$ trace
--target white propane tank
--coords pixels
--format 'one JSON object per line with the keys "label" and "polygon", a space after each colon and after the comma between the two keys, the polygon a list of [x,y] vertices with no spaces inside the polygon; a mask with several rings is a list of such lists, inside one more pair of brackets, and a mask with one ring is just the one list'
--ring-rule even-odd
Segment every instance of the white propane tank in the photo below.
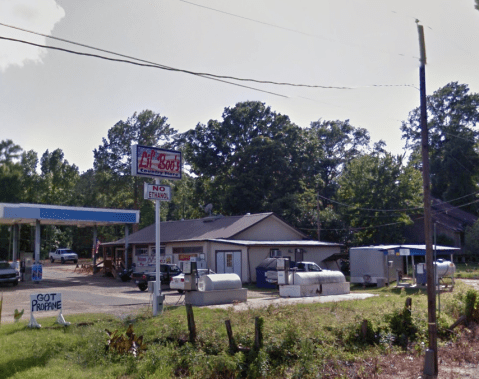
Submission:
{"label": "white propane tank", "polygon": [[[290,279],[289,283],[296,285],[311,285],[316,284],[335,283],[339,283],[346,282],[345,276],[340,271],[330,270],[324,270],[320,272],[297,272],[290,275]],[[294,274],[294,278],[292,277]]]}
{"label": "white propane tank", "polygon": [[236,274],[231,273],[227,274],[211,274],[203,276],[198,279],[198,290],[201,291],[232,290],[230,289],[241,289],[242,287],[241,278]]}
{"label": "white propane tank", "polygon": [[434,263],[436,271],[436,275],[438,279],[444,277],[453,277],[455,273],[455,266],[453,262],[442,259],[439,259],[435,262]]}

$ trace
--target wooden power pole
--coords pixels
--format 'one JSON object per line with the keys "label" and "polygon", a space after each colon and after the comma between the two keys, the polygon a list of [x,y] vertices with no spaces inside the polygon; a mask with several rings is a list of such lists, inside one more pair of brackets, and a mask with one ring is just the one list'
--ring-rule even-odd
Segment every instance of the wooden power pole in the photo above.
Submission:
{"label": "wooden power pole", "polygon": [[430,182],[429,159],[428,137],[427,116],[426,92],[425,79],[425,70],[426,60],[424,30],[422,25],[417,24],[418,29],[420,49],[420,89],[421,133],[423,176],[425,239],[426,251],[427,286],[428,324],[429,348],[426,354],[424,373],[428,376],[438,376],[437,338],[436,309],[435,283],[433,259],[432,232],[431,209]]}

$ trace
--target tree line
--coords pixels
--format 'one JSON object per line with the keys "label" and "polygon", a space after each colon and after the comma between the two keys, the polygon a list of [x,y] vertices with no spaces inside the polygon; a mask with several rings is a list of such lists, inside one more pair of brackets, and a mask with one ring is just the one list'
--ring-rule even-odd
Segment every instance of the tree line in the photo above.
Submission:
{"label": "tree line", "polygon": [[[398,243],[404,242],[404,228],[422,214],[422,196],[420,120],[420,108],[413,109],[401,124],[402,137],[405,143],[404,154],[396,155],[389,153],[383,140],[372,144],[367,129],[350,125],[349,120],[317,120],[302,128],[293,123],[288,116],[274,111],[263,102],[245,101],[224,109],[220,119],[198,124],[190,130],[180,133],[169,124],[167,117],[149,110],[139,112],[111,127],[94,153],[94,167],[81,174],[76,165],[67,161],[61,149],[46,151],[40,156],[33,150],[25,151],[11,140],[0,141],[0,203],[30,203],[130,209],[141,210],[141,220],[134,230],[140,229],[154,222],[154,203],[143,199],[143,183],[149,179],[130,176],[131,144],[181,150],[184,158],[183,178],[178,181],[162,181],[172,186],[172,201],[163,203],[161,210],[162,221],[204,217],[204,205],[212,204],[214,214],[231,215],[265,212],[273,212],[311,238],[353,245]],[[432,196],[478,215],[477,199],[479,167],[478,137],[476,125],[479,120],[479,94],[471,93],[467,85],[451,82],[427,97]],[[47,251],[59,245],[75,246],[79,250],[91,251],[91,235],[77,228],[48,226],[42,228],[43,250]],[[111,241],[124,235],[121,227],[104,227],[99,230],[100,241]],[[32,231],[25,227],[21,233],[21,250],[31,251]],[[10,250],[9,232],[3,226],[0,235],[0,253]]]}

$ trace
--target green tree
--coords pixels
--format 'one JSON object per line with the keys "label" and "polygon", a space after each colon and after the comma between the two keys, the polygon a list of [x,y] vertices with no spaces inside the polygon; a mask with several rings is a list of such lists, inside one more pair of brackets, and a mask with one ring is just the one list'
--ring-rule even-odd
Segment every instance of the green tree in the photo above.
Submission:
{"label": "green tree", "polygon": [[210,120],[207,125],[199,124],[195,128],[183,134],[181,140],[184,145],[186,159],[191,166],[191,172],[197,176],[197,204],[213,203],[215,211],[230,215],[254,212],[273,211],[289,220],[294,207],[292,194],[300,193],[302,188],[301,180],[303,175],[302,149],[306,143],[301,129],[290,121],[289,117],[272,111],[271,108],[260,102],[249,101],[236,104],[235,107],[223,109],[222,121]]}
{"label": "green tree", "polygon": [[[479,94],[469,92],[468,85],[452,82],[427,97],[431,184],[431,195],[445,201],[462,198],[455,205],[467,204],[472,200],[466,196],[477,192],[477,181],[479,177],[479,153],[476,147],[477,130],[474,129],[479,121]],[[418,108],[410,112],[407,120],[401,124],[402,138],[406,140],[406,147],[419,152],[421,142],[420,109]]]}
{"label": "green tree", "polygon": [[349,206],[342,207],[342,217],[353,233],[352,243],[356,245],[373,244],[401,243],[403,239],[403,227],[412,222],[407,209],[420,207],[422,200],[422,182],[420,172],[411,166],[404,166],[402,157],[388,153],[382,154],[374,153],[353,159],[346,167],[339,180],[338,201]]}
{"label": "green tree", "polygon": [[0,164],[8,163],[12,163],[14,160],[18,160],[22,151],[22,148],[18,145],[14,144],[12,140],[8,139],[9,140],[2,140],[0,143]]}
{"label": "green tree", "polygon": [[12,203],[21,201],[21,167],[18,161],[18,159],[22,150],[20,146],[13,143],[13,141],[8,139],[0,141],[0,202],[8,202]]}
{"label": "green tree", "polygon": [[363,153],[369,148],[370,138],[368,131],[363,128],[357,128],[351,125],[348,120],[342,121],[338,120],[334,121],[319,120],[311,123],[310,127],[307,131],[307,137],[314,148],[310,154],[313,159],[308,159],[314,166],[311,171],[320,177],[321,186],[317,191],[322,195],[329,198],[335,194],[337,189],[337,179],[341,173],[344,166],[349,161]]}
{"label": "green tree", "polygon": [[473,226],[469,226],[466,228],[465,235],[465,247],[466,253],[475,256],[476,258],[479,257],[479,221],[476,221]]}
{"label": "green tree", "polygon": [[22,201],[28,203],[40,203],[42,195],[41,196],[40,176],[37,172],[37,167],[39,162],[38,155],[35,151],[31,150],[30,151],[22,153],[21,161],[22,173]]}
{"label": "green tree", "polygon": [[[125,121],[118,121],[108,132],[108,137],[103,139],[103,143],[94,152],[95,183],[104,193],[96,199],[106,206],[120,208],[140,210],[146,214],[151,214],[154,205],[152,201],[143,200],[143,182],[151,182],[151,179],[143,178],[131,175],[131,146],[136,144],[155,147],[166,148],[171,148],[172,138],[176,135],[176,131],[167,122],[167,118],[150,110],[145,110],[139,113],[135,113]],[[143,216],[140,226],[144,226]],[[167,212],[162,210],[162,215]],[[137,230],[138,226],[133,229]]]}
{"label": "green tree", "polygon": [[57,149],[50,153],[47,149],[42,156],[40,162],[41,170],[40,185],[42,198],[41,199],[41,203],[61,205],[73,205],[74,201],[74,189],[79,178],[79,172],[76,165],[70,165],[68,161],[64,158],[64,154],[61,149]]}

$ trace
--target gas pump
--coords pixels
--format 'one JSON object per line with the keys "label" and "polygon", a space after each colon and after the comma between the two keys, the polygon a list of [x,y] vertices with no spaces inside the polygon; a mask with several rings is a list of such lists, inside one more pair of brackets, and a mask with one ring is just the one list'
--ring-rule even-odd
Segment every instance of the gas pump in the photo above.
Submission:
{"label": "gas pump", "polygon": [[278,284],[281,285],[288,285],[289,283],[289,275],[290,263],[289,259],[282,258],[278,258],[277,260],[278,280]]}
{"label": "gas pump", "polygon": [[193,261],[183,263],[184,281],[184,289],[187,291],[196,291],[198,290],[197,285],[197,280],[198,274],[197,263],[195,260],[191,260]]}

